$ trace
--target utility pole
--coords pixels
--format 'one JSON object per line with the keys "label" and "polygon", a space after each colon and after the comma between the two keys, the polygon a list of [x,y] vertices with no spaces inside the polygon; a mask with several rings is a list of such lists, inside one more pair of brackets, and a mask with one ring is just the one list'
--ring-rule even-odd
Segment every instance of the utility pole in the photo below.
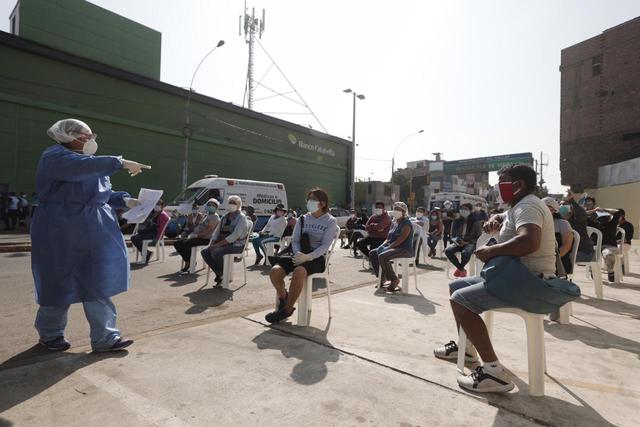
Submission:
{"label": "utility pole", "polygon": [[543,160],[543,152],[540,152],[539,169],[540,178],[539,179],[539,186],[541,190],[545,182],[543,178],[543,168],[544,166],[548,166],[548,163],[544,163]]}
{"label": "utility pole", "polygon": [[245,97],[243,100],[243,107],[245,99],[247,101],[248,109],[253,110],[253,105],[255,88],[254,71],[254,59],[255,53],[254,46],[256,33],[260,39],[265,29],[265,9],[262,10],[262,18],[255,18],[255,8],[252,8],[252,12],[249,16],[247,9],[245,0],[244,16],[239,16],[239,36],[244,32],[245,41],[248,46],[249,52],[247,74],[245,86]]}

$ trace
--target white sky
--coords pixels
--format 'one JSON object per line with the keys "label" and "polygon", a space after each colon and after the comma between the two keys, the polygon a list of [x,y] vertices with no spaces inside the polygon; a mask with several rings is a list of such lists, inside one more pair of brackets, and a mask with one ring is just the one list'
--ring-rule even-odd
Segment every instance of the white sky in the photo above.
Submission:
{"label": "white sky", "polygon": [[[640,15],[640,1],[546,0],[524,1],[493,1],[253,0],[247,7],[266,8],[266,30],[261,41],[330,133],[345,138],[351,135],[352,98],[341,91],[349,87],[367,96],[357,104],[356,178],[389,179],[390,159],[398,140],[422,128],[424,133],[406,140],[398,150],[395,167],[403,167],[407,161],[432,158],[431,152],[441,151],[445,160],[532,151],[537,159],[542,150],[549,165],[545,175],[550,190],[560,192],[559,154],[560,50]],[[91,0],[98,5],[162,32],[162,81],[186,88],[199,61],[221,38],[227,42],[202,65],[193,86],[197,92],[241,105],[247,66],[247,46],[238,33],[238,18],[245,4],[238,0]],[[255,103],[256,111],[302,112],[295,104],[273,100]],[[272,69],[262,83],[278,91],[289,90],[283,79]],[[259,79],[271,63],[258,46],[255,77]],[[321,129],[310,115],[292,115],[279,117]],[[0,14],[7,18],[16,0],[0,0]],[[264,89],[257,90],[255,99],[272,94]],[[1,30],[8,31],[8,19],[2,19]]]}

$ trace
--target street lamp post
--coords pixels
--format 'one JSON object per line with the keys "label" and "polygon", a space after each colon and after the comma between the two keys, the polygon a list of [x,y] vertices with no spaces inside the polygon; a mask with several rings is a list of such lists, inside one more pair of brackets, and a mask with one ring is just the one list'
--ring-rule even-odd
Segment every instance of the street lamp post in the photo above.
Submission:
{"label": "street lamp post", "polygon": [[353,95],[352,127],[352,145],[351,150],[350,185],[350,208],[355,210],[355,151],[356,141],[355,136],[356,132],[356,98],[364,101],[365,97],[363,94],[358,94],[354,91],[349,88],[342,91],[345,93],[352,93]]}
{"label": "street lamp post", "polygon": [[402,143],[411,137],[419,134],[424,132],[424,130],[422,129],[418,131],[410,134],[406,136],[397,143],[393,153],[391,164],[391,185],[393,185],[393,177],[395,162],[395,157],[398,149]]}
{"label": "street lamp post", "polygon": [[185,106],[185,125],[182,130],[182,133],[185,138],[185,150],[183,162],[182,185],[183,190],[187,188],[188,184],[188,168],[189,146],[190,139],[193,133],[190,121],[190,102],[193,89],[192,88],[195,77],[200,67],[210,54],[225,43],[224,40],[220,40],[213,49],[212,49],[205,55],[196,68],[194,72],[190,83]]}

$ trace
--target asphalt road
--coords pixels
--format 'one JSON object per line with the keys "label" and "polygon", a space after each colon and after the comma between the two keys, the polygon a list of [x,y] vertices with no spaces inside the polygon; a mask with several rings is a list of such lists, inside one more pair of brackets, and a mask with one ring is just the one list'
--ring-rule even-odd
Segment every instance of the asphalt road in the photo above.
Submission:
{"label": "asphalt road", "polygon": [[[235,279],[228,290],[205,286],[205,271],[201,269],[195,275],[187,276],[177,275],[181,261],[171,246],[167,248],[166,262],[152,262],[143,268],[132,264],[132,285],[129,291],[114,297],[119,316],[118,324],[124,335],[135,337],[144,334],[151,334],[251,313],[269,308],[274,303],[275,298],[268,276],[268,267],[256,268],[249,266],[247,276],[247,285],[242,285],[243,281],[240,262],[235,264]],[[0,254],[0,330],[3,336],[0,348],[0,365],[8,361],[12,364],[17,361],[39,355],[38,350],[32,348],[39,338],[33,326],[36,309],[31,271],[31,257],[29,252]],[[375,280],[371,272],[362,268],[362,260],[354,258],[347,250],[337,249],[331,261],[331,286],[333,291],[374,284]],[[74,304],[70,310],[66,336],[74,347],[89,346],[88,327],[80,304]],[[418,273],[444,267],[444,260],[433,260],[431,266],[419,268]],[[324,289],[323,281],[315,281],[313,290]],[[248,264],[253,264],[255,257],[251,248]]]}

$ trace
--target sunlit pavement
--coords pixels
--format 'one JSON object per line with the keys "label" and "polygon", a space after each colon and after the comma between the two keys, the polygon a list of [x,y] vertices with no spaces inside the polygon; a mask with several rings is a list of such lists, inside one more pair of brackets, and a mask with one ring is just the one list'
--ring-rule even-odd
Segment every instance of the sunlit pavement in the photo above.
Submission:
{"label": "sunlit pavement", "polygon": [[248,284],[242,287],[239,263],[231,290],[204,288],[204,276],[181,279],[172,274],[178,267],[176,256],[134,271],[131,291],[116,298],[123,331],[137,340],[128,352],[109,356],[88,354],[87,330],[80,307],[73,307],[67,336],[75,346],[65,354],[50,355],[32,347],[37,337],[32,327],[34,310],[28,254],[2,254],[0,258],[1,314],[4,334],[0,370],[0,425],[394,425],[637,425],[640,390],[640,258],[634,249],[631,256],[631,272],[621,284],[604,285],[604,299],[598,301],[582,267],[575,275],[584,297],[574,303],[570,326],[545,322],[547,369],[545,397],[528,397],[526,336],[521,318],[505,314],[496,314],[493,336],[496,350],[504,365],[513,373],[517,388],[507,395],[475,396],[457,388],[455,364],[434,359],[432,348],[456,337],[447,297],[447,281],[439,259],[418,275],[418,289],[411,285],[409,295],[376,294],[371,274],[363,271],[361,261],[338,249],[332,265],[332,289],[343,289],[332,297],[332,320],[328,319],[326,297],[314,298],[310,327],[297,327],[295,314],[290,322],[269,329],[263,319],[274,298],[264,269],[249,272]]}

